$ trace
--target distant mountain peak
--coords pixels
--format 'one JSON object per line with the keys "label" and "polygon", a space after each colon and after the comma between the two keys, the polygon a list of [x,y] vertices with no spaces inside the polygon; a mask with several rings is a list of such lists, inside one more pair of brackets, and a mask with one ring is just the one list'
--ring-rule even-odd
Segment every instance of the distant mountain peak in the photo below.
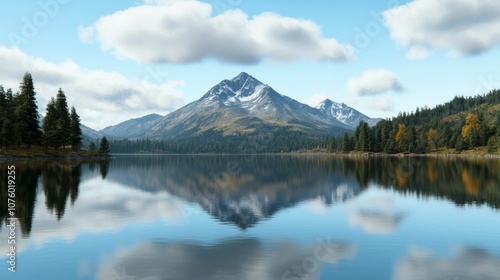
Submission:
{"label": "distant mountain peak", "polygon": [[257,93],[261,93],[263,89],[268,88],[268,86],[264,84],[252,76],[245,72],[242,72],[231,80],[223,80],[204,95],[201,99],[206,99],[224,101],[234,97],[239,98],[246,98],[251,96]]}
{"label": "distant mountain peak", "polygon": [[315,108],[320,109],[333,106],[338,107],[348,107],[345,103],[341,102],[341,103],[333,101],[327,98],[318,104]]}
{"label": "distant mountain peak", "polygon": [[332,117],[345,124],[350,126],[353,129],[358,125],[360,121],[366,121],[370,126],[374,126],[381,119],[374,119],[367,116],[361,113],[355,109],[343,103],[334,102],[329,99],[325,99],[325,100],[318,104],[315,108],[321,111],[325,114]]}

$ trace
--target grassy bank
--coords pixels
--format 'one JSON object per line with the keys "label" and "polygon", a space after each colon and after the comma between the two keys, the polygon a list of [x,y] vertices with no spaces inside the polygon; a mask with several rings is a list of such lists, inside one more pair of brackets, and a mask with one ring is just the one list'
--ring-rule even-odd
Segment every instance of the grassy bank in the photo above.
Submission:
{"label": "grassy bank", "polygon": [[22,147],[14,149],[11,148],[7,149],[4,148],[0,149],[0,160],[19,159],[48,159],[67,158],[82,159],[89,158],[104,159],[110,156],[103,155],[96,152],[91,152],[84,150],[79,150],[75,151],[70,148],[46,149],[42,147],[34,146],[29,149],[26,147]]}

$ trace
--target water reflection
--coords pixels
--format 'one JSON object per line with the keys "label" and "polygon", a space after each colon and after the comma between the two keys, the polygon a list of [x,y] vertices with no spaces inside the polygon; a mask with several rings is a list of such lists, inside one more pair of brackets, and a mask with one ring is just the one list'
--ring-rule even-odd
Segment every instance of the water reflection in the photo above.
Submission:
{"label": "water reflection", "polygon": [[[77,199],[79,194],[79,187],[82,174],[82,165],[89,163],[70,161],[17,161],[9,164],[14,164],[16,168],[16,215],[20,223],[23,236],[29,236],[33,222],[34,208],[36,203],[38,188],[42,189],[45,196],[45,204],[48,211],[55,214],[57,220],[61,220],[65,212],[68,200],[73,205]],[[3,171],[0,175],[0,196],[3,201],[7,201],[7,173]],[[0,220],[5,221],[8,216],[6,204],[0,203]],[[8,164],[2,162],[0,165],[1,170],[6,170]],[[0,223],[0,229],[3,224],[4,223]]]}
{"label": "water reflection", "polygon": [[[153,194],[164,193],[200,206],[208,213],[222,222],[232,224],[242,229],[247,229],[272,216],[282,209],[290,208],[304,201],[327,206],[336,203],[341,203],[358,195],[370,184],[392,189],[400,193],[451,200],[457,205],[474,204],[483,204],[496,209],[500,209],[500,165],[498,160],[475,160],[436,158],[365,158],[357,159],[314,156],[260,156],[256,157],[236,156],[122,156],[110,162],[46,162],[42,161],[16,162],[17,175],[17,212],[23,235],[30,235],[33,219],[33,211],[39,187],[44,192],[46,209],[59,221],[63,219],[68,204],[73,205],[80,195],[80,186],[82,179],[88,180],[96,177],[93,171],[98,164],[103,187],[113,182],[121,186]],[[361,226],[368,232],[383,234],[391,233],[403,219],[402,214],[375,208],[369,209],[364,208],[351,213],[350,221],[352,226]],[[0,200],[7,201],[6,172],[1,172],[0,177]],[[7,204],[0,203],[0,219],[5,220],[7,216]],[[110,209],[121,209],[120,201],[116,201],[116,205],[107,204]],[[5,171],[7,163],[0,163],[0,168]]]}
{"label": "water reflection", "polygon": [[393,199],[386,197],[378,197],[364,203],[363,207],[359,208],[349,214],[349,225],[354,228],[361,226],[365,232],[371,234],[386,235],[395,232],[405,217],[405,214],[395,209]]}
{"label": "water reflection", "polygon": [[264,243],[256,239],[229,239],[213,245],[208,245],[185,242],[170,243],[160,242],[138,244],[129,250],[117,253],[114,260],[102,267],[98,274],[97,279],[172,279],[183,280],[202,279],[213,280],[238,279],[244,280],[249,279],[271,280],[280,279],[301,279],[308,280],[317,279],[320,271],[320,266],[326,263],[334,264],[343,259],[352,259],[356,253],[356,247],[350,243],[340,242],[319,242],[315,247],[303,247],[292,241],[277,241]]}
{"label": "water reflection", "polygon": [[[24,238],[19,238],[17,250],[28,274],[17,274],[18,279],[37,279],[39,273],[48,279],[119,279],[292,279],[390,279],[424,279],[494,279],[493,269],[498,267],[500,250],[496,241],[498,213],[487,208],[500,209],[500,164],[499,160],[428,158],[338,158],[327,156],[124,156],[107,163],[93,162],[15,162],[17,173],[17,213]],[[48,263],[38,264],[40,256],[47,256],[47,262],[58,263],[65,272],[56,274]],[[0,174],[0,200],[6,201],[6,172]],[[315,241],[323,236],[333,236],[346,242],[328,242],[328,247]],[[463,246],[450,256],[443,255],[443,251],[458,244],[471,244],[476,247]],[[205,211],[184,224],[185,210]],[[470,204],[488,206],[459,209],[443,199],[461,206]],[[0,219],[7,218],[6,203],[0,204]],[[414,244],[434,250],[409,249]],[[7,242],[0,242],[0,251],[7,251]],[[311,207],[324,215],[311,215]],[[7,163],[0,163],[0,169],[5,170]],[[0,233],[7,234],[4,226]]]}
{"label": "water reflection", "polygon": [[461,247],[456,249],[453,257],[433,257],[433,251],[429,249],[422,249],[414,248],[410,249],[407,256],[396,265],[393,280],[416,280],[465,279],[473,279],[490,280],[499,279],[498,268],[500,265],[500,256],[496,256],[485,250],[473,247]]}

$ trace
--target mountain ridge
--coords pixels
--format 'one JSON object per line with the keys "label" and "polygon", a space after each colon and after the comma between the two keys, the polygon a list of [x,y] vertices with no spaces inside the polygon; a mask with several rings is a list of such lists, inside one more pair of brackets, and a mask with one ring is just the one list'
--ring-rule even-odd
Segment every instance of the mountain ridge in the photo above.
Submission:
{"label": "mountain ridge", "polygon": [[[164,139],[195,136],[213,129],[223,131],[224,135],[244,133],[253,133],[257,134],[271,131],[279,127],[286,127],[293,131],[301,131],[312,135],[325,134],[340,134],[346,131],[354,130],[355,126],[362,120],[366,121],[371,125],[375,124],[381,119],[373,119],[346,105],[341,106],[342,112],[334,112],[334,107],[324,109],[312,107],[275,91],[272,87],[262,82],[245,72],[242,72],[231,80],[225,79],[214,86],[199,99],[188,104],[164,116],[158,117],[151,120],[144,117],[126,121],[114,126],[110,126],[100,131],[122,138],[151,138]],[[340,104],[329,100],[331,104]]]}

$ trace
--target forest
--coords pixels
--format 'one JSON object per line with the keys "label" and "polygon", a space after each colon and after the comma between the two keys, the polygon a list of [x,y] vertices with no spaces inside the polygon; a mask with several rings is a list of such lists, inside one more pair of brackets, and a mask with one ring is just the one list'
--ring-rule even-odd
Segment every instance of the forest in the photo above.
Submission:
{"label": "forest", "polygon": [[344,153],[352,151],[372,152],[393,154],[398,153],[415,153],[419,154],[453,149],[457,152],[478,149],[485,147],[487,153],[497,152],[500,141],[500,90],[494,90],[486,94],[473,97],[456,97],[451,101],[431,109],[427,108],[417,108],[415,112],[408,113],[401,113],[395,118],[380,121],[376,126],[370,128],[364,121],[359,124],[352,135],[345,134],[339,138],[330,138],[328,148],[329,152],[339,152]]}
{"label": "forest", "polygon": [[38,155],[64,155],[71,151],[76,152],[82,148],[82,132],[80,126],[80,118],[74,107],[68,108],[66,96],[62,89],[59,89],[55,97],[52,97],[46,106],[46,115],[42,118],[38,111],[36,96],[32,75],[26,72],[20,84],[19,92],[13,93],[12,89],[6,89],[0,84],[0,154],[8,155],[31,155],[35,153]]}

